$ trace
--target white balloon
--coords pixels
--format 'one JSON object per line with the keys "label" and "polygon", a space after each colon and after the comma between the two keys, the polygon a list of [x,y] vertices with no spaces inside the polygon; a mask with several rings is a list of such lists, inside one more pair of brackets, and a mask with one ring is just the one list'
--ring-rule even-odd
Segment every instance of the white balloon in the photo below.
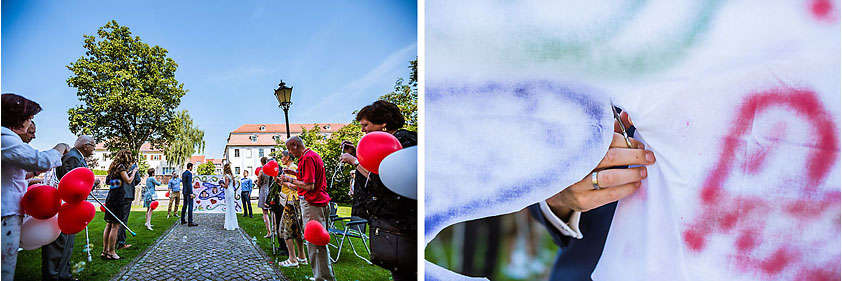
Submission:
{"label": "white balloon", "polygon": [[417,199],[417,154],[418,156],[417,145],[411,147],[399,150],[385,157],[380,164],[379,171],[380,178],[384,185],[392,191],[402,196],[413,199]]}
{"label": "white balloon", "polygon": [[31,250],[39,248],[56,240],[61,232],[58,226],[57,219],[57,215],[45,220],[40,220],[29,216],[24,219],[21,226],[20,247],[26,250]]}

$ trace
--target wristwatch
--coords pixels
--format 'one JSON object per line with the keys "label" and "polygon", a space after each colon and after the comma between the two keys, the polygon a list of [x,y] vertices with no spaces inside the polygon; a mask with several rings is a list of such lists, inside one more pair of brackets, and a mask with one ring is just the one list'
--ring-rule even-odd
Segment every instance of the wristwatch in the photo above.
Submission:
{"label": "wristwatch", "polygon": [[358,159],[355,159],[354,164],[354,166],[358,166],[360,164]]}

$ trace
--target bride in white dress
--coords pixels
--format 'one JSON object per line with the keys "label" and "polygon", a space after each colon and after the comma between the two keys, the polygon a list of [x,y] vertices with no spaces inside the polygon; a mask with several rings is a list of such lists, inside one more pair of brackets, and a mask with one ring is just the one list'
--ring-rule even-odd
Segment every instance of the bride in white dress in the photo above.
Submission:
{"label": "bride in white dress", "polygon": [[225,215],[224,230],[234,230],[239,228],[237,218],[235,207],[235,193],[233,181],[233,175],[230,168],[230,164],[224,164],[224,182],[223,186],[225,193]]}

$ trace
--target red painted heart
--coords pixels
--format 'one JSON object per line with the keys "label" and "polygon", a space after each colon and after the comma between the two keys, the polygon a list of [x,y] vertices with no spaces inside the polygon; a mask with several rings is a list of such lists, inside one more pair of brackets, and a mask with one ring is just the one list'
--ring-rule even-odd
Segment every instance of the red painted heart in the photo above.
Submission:
{"label": "red painted heart", "polygon": [[[736,271],[762,279],[833,280],[839,277],[839,252],[829,255],[820,250],[834,242],[838,244],[838,236],[828,233],[821,236],[802,235],[798,230],[821,225],[829,222],[834,225],[838,235],[840,195],[838,190],[819,190],[838,158],[839,149],[838,128],[833,122],[833,118],[812,90],[784,88],[769,90],[751,95],[744,102],[738,111],[735,124],[724,138],[720,158],[706,179],[699,195],[702,210],[696,220],[687,226],[682,234],[686,246],[690,253],[699,254],[706,251],[721,253],[723,245],[733,247],[724,258],[731,258]],[[771,161],[769,154],[776,151],[775,147],[765,147],[750,152],[742,141],[756,136],[748,137],[754,128],[757,115],[771,109],[783,110],[795,113],[809,123],[815,144],[802,144],[811,148],[803,171],[793,171],[797,175],[789,182],[782,182],[783,187],[773,186],[769,188],[800,188],[799,197],[792,199],[776,195],[775,189],[765,189],[766,195],[749,194],[733,184],[727,189],[729,176],[736,170],[742,171],[746,176],[756,174],[765,168],[764,163]],[[790,220],[792,224],[782,231],[780,223],[766,224],[782,220]],[[785,134],[785,126],[778,126],[777,137]],[[709,245],[715,238],[717,244],[731,240],[733,244]],[[739,156],[746,162],[741,165],[735,164]],[[780,144],[787,140],[776,140],[772,144]],[[785,179],[780,175],[772,175],[776,178]],[[777,153],[792,153],[790,150]]]}

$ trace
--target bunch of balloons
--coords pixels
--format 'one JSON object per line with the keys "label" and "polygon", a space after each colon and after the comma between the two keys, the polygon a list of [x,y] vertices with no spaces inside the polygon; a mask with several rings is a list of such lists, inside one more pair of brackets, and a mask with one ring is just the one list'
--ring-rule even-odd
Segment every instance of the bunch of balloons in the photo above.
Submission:
{"label": "bunch of balloons", "polygon": [[384,132],[374,132],[364,135],[360,140],[357,149],[357,156],[358,160],[363,167],[373,173],[379,175],[381,180],[386,187],[399,195],[413,199],[417,199],[417,145],[403,150],[399,141],[391,134]]}
{"label": "bunch of balloons", "polygon": [[93,172],[89,168],[80,167],[68,172],[60,181],[57,189],[51,186],[43,185],[34,185],[30,187],[21,200],[21,207],[25,213],[31,216],[25,219],[21,227],[21,247],[27,250],[35,249],[54,241],[60,233],[75,234],[83,230],[93,219],[96,211],[94,205],[84,200],[89,196],[95,180]]}

